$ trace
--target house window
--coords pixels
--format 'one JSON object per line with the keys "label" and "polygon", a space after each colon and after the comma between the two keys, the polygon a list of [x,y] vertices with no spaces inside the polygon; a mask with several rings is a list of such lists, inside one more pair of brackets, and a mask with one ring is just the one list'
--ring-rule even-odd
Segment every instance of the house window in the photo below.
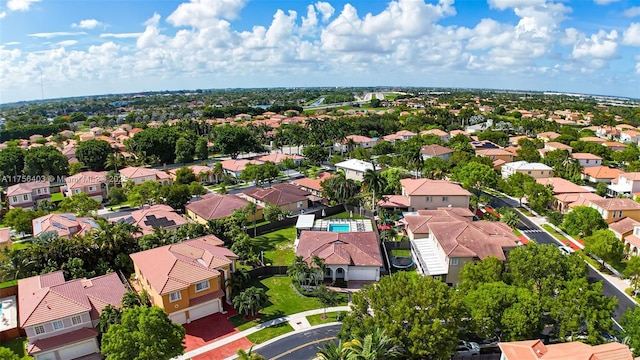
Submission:
{"label": "house window", "polygon": [[616,211],[613,211],[612,214],[612,218],[616,218]]}
{"label": "house window", "polygon": [[82,317],[79,315],[75,316],[74,315],[71,319],[73,325],[77,325],[82,323]]}
{"label": "house window", "polygon": [[75,194],[79,194],[81,191],[81,189],[75,189],[74,192]]}
{"label": "house window", "polygon": [[12,196],[11,200],[13,204],[14,203],[17,203],[17,198],[16,196]]}
{"label": "house window", "polygon": [[450,258],[450,266],[457,266],[458,264],[458,258]]}
{"label": "house window", "polygon": [[530,175],[531,173],[531,171],[526,172]]}
{"label": "house window", "polygon": [[448,196],[443,196],[442,198],[442,202],[447,202],[448,200]]}
{"label": "house window", "polygon": [[30,197],[26,194],[24,195],[23,196],[23,200],[28,200],[29,198]]}
{"label": "house window", "polygon": [[209,282],[208,280],[204,280],[206,281],[199,282],[195,284],[195,288],[196,292],[204,291],[205,290],[209,289]]}
{"label": "house window", "polygon": [[619,218],[622,218],[623,216],[623,211],[620,211],[619,214]]}
{"label": "house window", "polygon": [[39,325],[34,327],[34,330],[37,336],[39,334],[45,333],[45,329],[43,325]]}
{"label": "house window", "polygon": [[298,201],[297,204],[297,208],[302,208],[303,204],[303,203],[302,201]]}
{"label": "house window", "polygon": [[62,320],[57,320],[57,321],[52,322],[54,330],[59,330],[64,328],[64,325]]}
{"label": "house window", "polygon": [[39,196],[42,192],[42,190],[41,189],[37,189],[37,193]]}
{"label": "house window", "polygon": [[95,186],[89,186],[89,191],[95,191]]}
{"label": "house window", "polygon": [[426,198],[426,202],[431,202],[432,200],[431,196],[427,196]]}
{"label": "house window", "polygon": [[170,302],[175,302],[181,300],[181,293],[180,291],[176,291],[171,293],[170,294]]}

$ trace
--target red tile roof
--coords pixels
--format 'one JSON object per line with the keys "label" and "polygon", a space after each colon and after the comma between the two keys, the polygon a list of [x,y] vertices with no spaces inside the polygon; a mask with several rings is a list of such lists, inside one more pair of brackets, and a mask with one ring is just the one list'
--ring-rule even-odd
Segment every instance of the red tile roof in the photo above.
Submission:
{"label": "red tile roof", "polygon": [[136,266],[159,294],[167,294],[174,291],[186,288],[191,285],[204,280],[220,276],[220,272],[216,269],[229,264],[239,257],[229,250],[220,246],[220,240],[211,235],[182,242],[132,254],[130,256]]}
{"label": "red tile roof", "polygon": [[529,340],[523,341],[504,343],[499,344],[504,356],[509,360],[634,360],[628,346],[615,342],[594,346],[578,342],[572,342],[548,345],[544,345],[541,340]]}
{"label": "red tile roof", "polygon": [[69,344],[73,344],[85,340],[97,337],[98,331],[92,328],[85,327],[70,332],[42,339],[37,340],[33,343],[28,343],[26,349],[29,355],[35,354],[44,351],[50,350]]}
{"label": "red tile roof", "polygon": [[296,185],[317,191],[322,191],[321,182],[327,179],[335,176],[336,175],[326,172],[322,172],[324,173],[320,173],[316,179],[308,178],[303,178],[290,181],[292,184]]}
{"label": "red tile roof", "polygon": [[579,186],[565,179],[556,177],[550,178],[539,178],[535,180],[542,185],[549,185],[553,186],[553,194],[576,193],[585,193],[590,191]]}
{"label": "red tile roof", "polygon": [[271,162],[277,164],[279,164],[286,159],[290,159],[295,161],[298,160],[303,160],[304,158],[305,157],[298,155],[294,154],[288,155],[290,154],[276,153],[272,153],[272,154],[256,157],[253,159],[262,162]]}
{"label": "red tile roof", "polygon": [[100,172],[90,171],[86,171],[84,172],[78,173],[65,179],[66,185],[68,189],[81,188],[88,186],[94,185],[98,186],[102,183],[106,183],[106,178],[107,172],[105,171]]}
{"label": "red tile roof", "polygon": [[7,227],[5,228],[0,228],[0,244],[3,244],[11,242],[10,231],[11,229]]}
{"label": "red tile roof", "polygon": [[592,200],[591,203],[596,206],[605,210],[613,211],[614,210],[640,210],[640,204],[630,199],[626,198],[609,198],[605,199],[597,200]]}
{"label": "red tile roof", "polygon": [[264,163],[257,160],[235,159],[231,159],[227,160],[221,161],[223,169],[232,172],[240,172],[244,170],[248,164],[252,164],[259,165]]}
{"label": "red tile roof", "polygon": [[472,222],[468,220],[461,221],[449,218],[448,222],[431,222],[428,224],[430,231],[440,244],[446,254],[452,257],[475,257],[482,259],[493,255],[500,259],[505,260],[504,249],[516,247],[518,239],[507,225],[501,222],[481,221]]}
{"label": "red tile roof", "polygon": [[325,260],[326,264],[331,265],[366,266],[382,266],[382,259],[376,234],[372,232],[347,232],[309,231],[303,231],[300,236],[298,246],[295,255],[302,256],[304,260],[310,262],[313,255],[316,255]]}
{"label": "red tile roof", "polygon": [[125,222],[130,223],[139,227],[142,235],[152,234],[154,231],[154,227],[161,227],[167,229],[174,229],[188,223],[187,219],[176,213],[174,209],[167,205],[160,204],[134,211],[130,215],[110,220],[113,222]]}
{"label": "red tile roof", "polygon": [[628,217],[626,217],[622,219],[609,224],[609,229],[617,233],[622,235],[629,232],[633,231],[634,227],[638,225],[640,225],[640,222]]}
{"label": "red tile roof", "polygon": [[147,168],[135,167],[127,167],[119,171],[120,174],[128,179],[133,179],[150,176],[155,176],[155,180],[160,180],[171,179],[171,176],[165,172],[160,170]]}
{"label": "red tile roof", "polygon": [[582,169],[582,173],[594,179],[617,179],[619,175],[624,172],[620,169],[610,168],[606,166],[596,166],[594,167],[587,167]]}
{"label": "red tile roof", "polygon": [[445,147],[435,144],[431,145],[427,145],[422,147],[420,151],[421,155],[422,154],[433,156],[439,156],[441,155],[453,153],[455,151]]}
{"label": "red tile roof", "polygon": [[230,194],[221,195],[216,193],[211,193],[204,196],[201,200],[187,204],[185,208],[202,218],[206,220],[212,220],[226,217],[232,215],[236,209],[242,209],[246,207],[248,203],[248,201],[238,196]]}
{"label": "red tile roof", "polygon": [[31,326],[87,312],[98,314],[108,304],[119,306],[125,290],[117,274],[113,273],[91,279],[78,279],[65,282],[62,270],[52,273],[18,280],[18,295],[20,327]]}
{"label": "red tile roof", "polygon": [[387,208],[396,208],[396,207],[400,208],[409,207],[410,203],[408,196],[398,195],[384,195],[382,201],[381,199],[378,203],[379,206]]}
{"label": "red tile roof", "polygon": [[268,188],[255,188],[243,191],[245,192],[242,193],[251,198],[279,206],[287,205],[301,201],[306,201],[307,197],[310,193],[301,189],[294,185],[286,183],[281,183],[279,184],[275,184]]}
{"label": "red tile roof", "polygon": [[431,196],[433,195],[454,196],[458,195],[463,196],[471,196],[471,193],[464,189],[460,185],[444,180],[418,179],[401,179],[400,181],[406,195],[411,196]]}
{"label": "red tile roof", "polygon": [[50,181],[34,181],[30,182],[19,183],[8,187],[6,192],[6,196],[13,196],[25,194],[31,194],[33,190],[44,188],[50,188]]}

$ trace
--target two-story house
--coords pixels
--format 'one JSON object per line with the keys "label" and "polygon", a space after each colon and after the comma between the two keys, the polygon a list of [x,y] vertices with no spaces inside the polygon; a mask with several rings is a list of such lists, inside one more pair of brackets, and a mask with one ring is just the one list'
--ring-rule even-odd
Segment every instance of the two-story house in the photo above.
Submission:
{"label": "two-story house", "polygon": [[391,134],[384,136],[384,140],[394,143],[399,140],[401,141],[405,141],[412,138],[416,136],[416,134],[410,131],[406,130],[402,130],[392,134]]}
{"label": "two-story house", "polygon": [[70,238],[77,234],[80,235],[84,235],[100,227],[93,217],[77,217],[73,214],[69,213],[53,213],[32,220],[32,233],[35,238],[47,232],[55,232],[58,237]]}
{"label": "two-story house", "polygon": [[226,281],[236,269],[235,262],[239,257],[223,246],[223,242],[212,234],[178,243],[132,254],[130,256],[134,264],[136,283],[149,294],[152,304],[165,310],[172,321],[181,324],[188,323],[223,310],[223,298],[230,299],[230,288]]}
{"label": "two-story house", "polygon": [[454,152],[454,150],[448,148],[437,144],[433,144],[431,145],[425,145],[420,149],[420,153],[423,160],[428,160],[426,159],[437,157],[442,159],[446,161],[451,157]]}
{"label": "two-story house", "polygon": [[65,281],[62,270],[51,273],[18,280],[19,325],[24,329],[28,339],[26,347],[27,353],[37,360],[75,359],[91,355],[99,356],[100,351],[97,340],[98,332],[95,327],[98,323],[101,311],[108,305],[119,307],[126,291],[116,272],[89,279],[85,278]]}
{"label": "two-story house", "polygon": [[466,262],[478,261],[493,256],[504,261],[507,257],[508,252],[517,247],[519,240],[507,225],[499,222],[481,221],[474,222],[451,211],[442,210],[441,212],[428,215],[408,215],[404,217],[407,224],[407,233],[411,242],[412,256],[420,273],[424,275],[439,278],[444,282],[454,286],[459,282],[460,272]]}
{"label": "two-story house", "polygon": [[607,223],[611,223],[626,217],[628,217],[637,221],[640,221],[640,204],[635,201],[628,198],[605,198],[607,199],[595,200],[591,200],[590,206],[598,211]]}
{"label": "two-story house", "polygon": [[246,190],[242,192],[242,197],[262,207],[266,207],[270,204],[277,206],[284,211],[291,211],[292,213],[296,213],[308,208],[309,206],[309,198],[310,192],[301,189],[294,185],[286,183],[279,183],[267,188],[254,188]]}
{"label": "two-story house", "polygon": [[605,166],[598,166],[596,167],[584,167],[581,172],[582,172],[581,178],[589,182],[594,183],[603,182],[607,184],[611,184],[613,180],[617,180],[620,174],[625,172],[616,168],[612,168]]}
{"label": "two-story house", "polygon": [[[187,216],[196,222],[206,225],[208,221],[224,218],[230,216],[237,210],[244,210],[250,202],[244,198],[231,194],[225,194],[209,193],[203,196],[201,200],[189,203],[185,207]],[[258,206],[256,213],[252,215],[248,213],[247,218],[249,221],[258,220],[263,218],[263,210],[262,206]]]}
{"label": "two-story house", "polygon": [[584,168],[601,166],[602,164],[602,158],[594,154],[588,153],[575,153],[571,154],[571,156],[574,160],[578,161],[579,164]]}
{"label": "two-story house", "polygon": [[365,149],[371,149],[377,142],[377,140],[369,137],[358,135],[347,135],[343,141],[334,143],[334,151],[346,152],[350,151],[357,147]]}
{"label": "two-story house", "polygon": [[51,198],[50,189],[50,181],[35,181],[31,182],[20,183],[8,187],[6,193],[9,205],[9,209],[17,208],[17,207],[34,210],[35,210],[41,201]]}
{"label": "two-story house", "polygon": [[187,224],[188,220],[176,213],[174,209],[167,205],[163,204],[159,204],[151,206],[145,206],[141,209],[132,212],[128,215],[122,217],[110,219],[111,222],[120,222],[133,224],[140,229],[140,233],[133,235],[140,236],[154,233],[156,228],[161,228],[168,231],[176,229],[183,225]]}
{"label": "two-story house", "polygon": [[464,189],[460,185],[444,180],[418,179],[408,179],[400,179],[402,190],[402,195],[383,195],[383,200],[377,204],[384,208],[390,208],[401,209],[409,211],[424,210],[435,210],[439,208],[454,207],[468,208],[471,196],[470,192]]}
{"label": "two-story house", "polygon": [[334,177],[335,175],[331,173],[327,172],[323,172],[318,174],[316,178],[306,178],[294,179],[289,182],[304,190],[308,191],[315,196],[314,201],[321,200],[322,196],[322,187],[321,183],[325,180]]}
{"label": "two-story house", "polygon": [[65,193],[68,198],[80,193],[86,193],[92,198],[102,203],[106,198],[108,189],[107,178],[107,171],[100,172],[90,171],[84,171],[76,174],[65,179],[66,185],[66,191]]}
{"label": "two-story house", "polygon": [[362,181],[367,170],[374,170],[379,171],[382,169],[380,167],[372,163],[357,159],[349,159],[335,164],[336,169],[344,172],[347,179],[351,179],[357,181]]}
{"label": "two-story house", "polygon": [[529,163],[525,161],[515,161],[517,162],[512,162],[502,165],[501,170],[502,178],[507,178],[516,173],[521,173],[530,176],[534,178],[547,178],[553,176],[553,169],[545,164],[539,163]]}
{"label": "two-story house", "polygon": [[630,196],[633,194],[640,192],[640,172],[633,172],[631,173],[623,173],[618,175],[617,181],[613,181],[611,185],[608,186],[607,195],[611,197],[616,197],[620,195]]}
{"label": "two-story house", "polygon": [[150,181],[154,181],[159,182],[163,185],[171,184],[172,180],[171,175],[163,171],[155,169],[136,167],[127,167],[119,171],[121,179],[120,179],[123,184],[130,180],[134,185],[138,185]]}

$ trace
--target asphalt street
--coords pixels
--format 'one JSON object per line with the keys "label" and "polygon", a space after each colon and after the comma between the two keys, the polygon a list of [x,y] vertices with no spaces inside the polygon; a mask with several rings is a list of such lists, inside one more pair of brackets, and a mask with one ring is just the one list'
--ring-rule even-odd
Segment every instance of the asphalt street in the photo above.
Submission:
{"label": "asphalt street", "polygon": [[[627,309],[635,307],[635,303],[628,298],[625,294],[606,280],[602,275],[595,271],[590,267],[588,267],[588,278],[590,282],[594,282],[598,281],[602,282],[603,293],[608,296],[612,296],[618,298],[618,307],[615,311],[614,319],[619,322],[622,315]],[[550,235],[522,214],[518,213],[521,223],[518,227],[519,231],[523,232],[530,238],[541,244],[553,244],[558,246],[563,245],[556,239]],[[519,202],[509,199],[499,198],[493,197],[492,206],[497,207],[517,207]]]}
{"label": "asphalt street", "polygon": [[275,360],[309,360],[315,358],[319,347],[328,342],[334,340],[342,325],[338,324],[319,328],[313,329],[288,336],[283,339],[255,349],[256,352],[264,356],[268,359]]}

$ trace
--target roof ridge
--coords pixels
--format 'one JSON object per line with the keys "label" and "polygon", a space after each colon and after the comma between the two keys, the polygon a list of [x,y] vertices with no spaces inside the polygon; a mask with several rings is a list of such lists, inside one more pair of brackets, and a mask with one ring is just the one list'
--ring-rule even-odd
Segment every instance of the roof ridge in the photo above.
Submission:
{"label": "roof ridge", "polygon": [[[53,287],[65,286],[65,285],[72,284],[76,282],[80,282],[83,280],[89,280],[85,278],[77,278],[79,279],[74,279],[70,281],[65,281],[65,282],[61,284],[55,285],[52,287],[49,287],[49,291],[58,295],[65,299],[75,303],[81,306],[85,306],[86,305],[80,303],[77,301],[66,296],[59,292],[54,290]],[[83,290],[82,295],[84,296],[88,295]],[[85,289],[83,285],[81,283],[82,289]]]}

